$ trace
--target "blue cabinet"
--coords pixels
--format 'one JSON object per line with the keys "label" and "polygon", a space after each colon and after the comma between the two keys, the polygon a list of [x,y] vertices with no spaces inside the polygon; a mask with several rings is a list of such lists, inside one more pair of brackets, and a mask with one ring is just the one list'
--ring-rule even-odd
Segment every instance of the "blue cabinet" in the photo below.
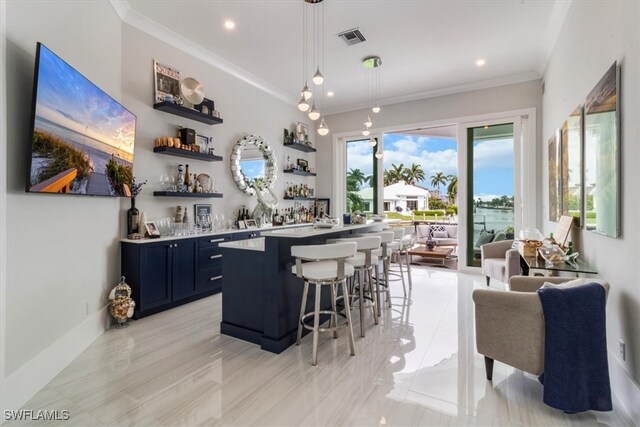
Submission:
{"label": "blue cabinet", "polygon": [[236,241],[241,240],[245,240],[260,237],[260,232],[258,231],[247,231],[243,232],[238,232],[233,234],[233,240]]}
{"label": "blue cabinet", "polygon": [[222,235],[140,243],[122,242],[121,249],[121,270],[132,290],[132,296],[136,302],[135,319],[155,313],[220,292],[222,288],[222,256],[217,244],[233,239],[230,235]]}

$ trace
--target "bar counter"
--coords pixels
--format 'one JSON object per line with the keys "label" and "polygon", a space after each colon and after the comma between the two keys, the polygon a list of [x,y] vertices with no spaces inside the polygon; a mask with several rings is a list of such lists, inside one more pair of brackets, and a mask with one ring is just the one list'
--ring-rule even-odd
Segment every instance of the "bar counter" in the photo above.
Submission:
{"label": "bar counter", "polygon": [[[223,242],[219,246],[223,253],[222,271],[225,278],[225,285],[222,294],[222,312],[221,333],[260,345],[263,350],[279,354],[295,342],[303,287],[303,281],[290,272],[294,261],[291,255],[291,246],[300,245],[325,244],[327,239],[347,237],[352,234],[382,229],[382,223],[370,223],[361,225],[352,225],[324,228],[299,227],[262,232],[263,237],[246,241]],[[328,292],[322,296],[322,307],[330,307],[330,301]],[[313,302],[310,298],[307,309],[311,311]]]}

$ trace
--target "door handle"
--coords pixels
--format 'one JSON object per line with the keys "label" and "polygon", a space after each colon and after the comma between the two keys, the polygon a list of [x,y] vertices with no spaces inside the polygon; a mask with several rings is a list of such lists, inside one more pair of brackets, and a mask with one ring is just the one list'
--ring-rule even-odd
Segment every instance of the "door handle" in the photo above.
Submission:
{"label": "door handle", "polygon": [[220,279],[224,276],[221,275],[217,275],[219,276],[210,277],[209,280],[210,281],[215,281]]}
{"label": "door handle", "polygon": [[210,239],[210,243],[215,243],[222,242],[226,239],[222,238],[218,238],[220,239]]}
{"label": "door handle", "polygon": [[220,254],[218,255],[214,255],[210,256],[210,258],[211,260],[220,258],[223,256]]}

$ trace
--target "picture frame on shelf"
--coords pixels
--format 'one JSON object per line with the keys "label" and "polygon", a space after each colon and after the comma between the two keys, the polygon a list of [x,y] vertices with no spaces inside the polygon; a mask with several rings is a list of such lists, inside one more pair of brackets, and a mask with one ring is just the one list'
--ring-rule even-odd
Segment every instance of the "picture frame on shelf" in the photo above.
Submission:
{"label": "picture frame on shelf", "polygon": [[209,152],[209,144],[212,144],[212,138],[204,135],[198,134],[196,136],[196,143],[200,148],[200,152],[211,154],[213,154]]}
{"label": "picture frame on shelf", "polygon": [[300,169],[304,171],[308,171],[308,161],[304,159],[297,159],[297,164],[299,168]]}
{"label": "picture frame on shelf", "polygon": [[210,99],[204,98],[202,102],[200,104],[196,104],[193,108],[197,111],[201,112],[203,114],[212,116],[213,111],[215,111],[214,101]]}
{"label": "picture frame on shelf", "polygon": [[239,220],[238,223],[238,229],[246,229],[246,227],[245,220]]}
{"label": "picture frame on shelf", "polygon": [[147,232],[150,238],[158,238],[161,236],[158,228],[154,221],[146,221],[144,224]]}
{"label": "picture frame on shelf", "polygon": [[257,228],[257,223],[255,219],[246,219],[248,220],[244,220],[245,228],[248,229],[253,229]]}
{"label": "picture frame on shelf", "polygon": [[330,199],[328,198],[316,198],[314,217],[318,217],[319,216],[323,213],[329,216],[330,216]]}
{"label": "picture frame on shelf", "polygon": [[199,225],[202,221],[203,217],[206,218],[207,215],[211,215],[212,213],[212,204],[194,204],[194,223]]}
{"label": "picture frame on shelf", "polygon": [[296,128],[296,139],[300,142],[306,142],[308,138],[309,133],[307,124],[300,122],[298,122]]}
{"label": "picture frame on shelf", "polygon": [[154,60],[153,62],[154,76],[154,99],[156,103],[165,102],[163,101],[171,100],[171,102],[176,102],[176,97],[180,97],[180,71],[176,69],[160,63]]}

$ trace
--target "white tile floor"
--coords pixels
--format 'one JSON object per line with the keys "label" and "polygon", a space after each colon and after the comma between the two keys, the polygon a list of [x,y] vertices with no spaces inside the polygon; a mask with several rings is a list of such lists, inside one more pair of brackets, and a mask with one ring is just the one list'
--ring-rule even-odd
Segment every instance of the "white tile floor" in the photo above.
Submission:
{"label": "white tile floor", "polygon": [[71,420],[59,423],[64,426],[247,425],[319,425],[398,426],[402,425],[527,426],[573,425],[578,426],[623,426],[631,424],[614,405],[614,412],[567,415],[542,404],[542,387],[534,377],[496,362],[493,385],[485,380],[483,358],[475,352],[472,289],[485,287],[484,278],[438,269],[414,267],[413,292],[408,299],[403,298],[401,284],[393,285],[393,307],[384,313],[379,326],[374,326],[369,318],[366,339],[356,338],[356,357],[350,357],[344,332],[336,341],[328,334],[320,339],[319,362],[317,367],[310,366],[311,336],[304,337],[302,347],[291,347],[279,355],[264,352],[257,346],[219,334],[222,297],[218,295],[131,323],[130,328],[106,332],[30,401],[23,409],[68,409]]}

